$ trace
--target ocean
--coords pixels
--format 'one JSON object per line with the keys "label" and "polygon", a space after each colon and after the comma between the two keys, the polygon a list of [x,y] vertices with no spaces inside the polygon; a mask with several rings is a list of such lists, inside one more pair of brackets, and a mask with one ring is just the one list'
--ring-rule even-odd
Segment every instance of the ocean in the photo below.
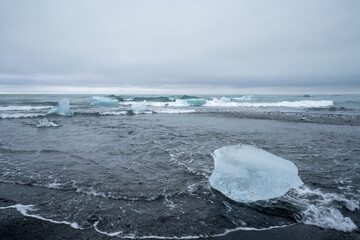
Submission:
{"label": "ocean", "polygon": [[[0,96],[0,209],[17,209],[21,214],[49,222],[65,224],[78,229],[91,229],[105,235],[125,238],[194,239],[202,237],[222,236],[233,231],[258,231],[303,224],[346,232],[357,231],[360,224],[360,95],[176,95],[4,95]],[[230,149],[235,146],[250,146],[292,162],[296,166],[302,185],[290,188],[284,195],[273,198],[248,202],[236,201],[228,197],[225,191],[219,191],[211,185],[209,179],[214,171],[215,151]],[[227,169],[237,178],[236,164]],[[236,157],[237,152],[226,153]],[[279,181],[283,179],[282,174],[278,174]]]}

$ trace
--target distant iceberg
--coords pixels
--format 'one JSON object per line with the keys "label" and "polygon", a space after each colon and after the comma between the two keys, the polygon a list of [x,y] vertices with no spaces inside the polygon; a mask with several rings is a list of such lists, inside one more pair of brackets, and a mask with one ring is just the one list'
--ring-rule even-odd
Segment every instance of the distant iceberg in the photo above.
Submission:
{"label": "distant iceberg", "polygon": [[71,111],[70,106],[70,101],[66,98],[64,98],[58,103],[59,104],[48,111],[48,114],[53,114],[69,116],[73,116],[75,114]]}
{"label": "distant iceberg", "polygon": [[146,109],[146,102],[145,100],[142,102],[134,103],[131,107],[132,111],[137,112],[141,112],[146,111],[147,107]]}
{"label": "distant iceberg", "polygon": [[201,106],[205,104],[206,104],[206,100],[204,99],[176,99],[175,103],[179,105],[183,105],[188,106],[186,105],[195,106]]}
{"label": "distant iceberg", "polygon": [[303,185],[303,183],[298,175],[298,168],[290,161],[283,159],[263,150],[250,145],[235,145],[233,146],[226,146],[214,151],[213,155],[215,167],[209,179],[211,186],[219,191],[234,201],[243,202],[250,202],[280,197],[287,193],[292,188]]}
{"label": "distant iceberg", "polygon": [[231,102],[231,99],[227,97],[224,97],[224,96],[220,98],[220,102],[221,101],[225,103],[227,103]]}
{"label": "distant iceberg", "polygon": [[119,103],[117,99],[113,99],[105,97],[100,97],[96,96],[92,98],[96,101],[91,102],[90,105],[95,106],[117,106]]}
{"label": "distant iceberg", "polygon": [[56,123],[51,121],[49,121],[46,117],[40,120],[39,121],[37,125],[37,127],[57,127],[61,126]]}

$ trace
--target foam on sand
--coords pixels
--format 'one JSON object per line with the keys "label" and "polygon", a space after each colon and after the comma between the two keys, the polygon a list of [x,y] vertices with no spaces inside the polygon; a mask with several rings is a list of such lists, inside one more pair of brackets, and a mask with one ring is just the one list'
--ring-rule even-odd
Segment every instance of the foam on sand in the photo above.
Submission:
{"label": "foam on sand", "polygon": [[219,191],[234,201],[243,202],[251,202],[259,200],[263,200],[280,197],[287,193],[292,188],[301,186],[303,183],[298,175],[298,170],[292,162],[276,156],[263,150],[250,145],[234,145],[223,147],[214,151],[213,155],[215,167],[209,179],[211,186]]}
{"label": "foam on sand", "polygon": [[73,222],[73,223],[66,221],[57,221],[52,219],[48,219],[35,214],[32,214],[28,212],[35,211],[37,210],[34,207],[34,205],[29,205],[15,204],[17,205],[13,205],[4,207],[0,207],[0,210],[9,209],[15,209],[20,212],[23,216],[35,218],[41,220],[46,221],[57,224],[63,224],[70,225],[72,228],[77,229],[83,229],[77,224],[79,223]]}
{"label": "foam on sand", "polygon": [[356,230],[357,228],[356,224],[348,217],[346,217],[337,209],[337,205],[340,205],[350,211],[356,211],[360,209],[360,204],[358,200],[346,198],[344,195],[333,193],[325,193],[317,189],[311,189],[305,186],[300,186],[302,187],[295,188],[286,195],[285,195],[283,199],[300,209],[301,218],[299,222],[309,225],[314,225],[319,227],[328,229],[328,228],[346,232],[350,232]]}
{"label": "foam on sand", "polygon": [[72,116],[75,114],[71,111],[70,106],[70,101],[66,98],[64,98],[58,103],[59,104],[48,111],[48,114],[54,114],[68,116]]}

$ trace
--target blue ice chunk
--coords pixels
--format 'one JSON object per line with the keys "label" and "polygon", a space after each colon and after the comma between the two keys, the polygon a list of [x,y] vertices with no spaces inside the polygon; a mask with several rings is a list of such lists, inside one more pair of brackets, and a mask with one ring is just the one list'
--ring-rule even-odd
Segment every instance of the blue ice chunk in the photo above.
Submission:
{"label": "blue ice chunk", "polygon": [[70,106],[70,102],[67,98],[63,98],[58,104],[58,105],[52,108],[48,111],[48,114],[54,114],[61,115],[72,116],[75,114],[71,111]]}
{"label": "blue ice chunk", "polygon": [[206,102],[206,100],[204,99],[185,99],[181,100],[183,103],[188,105],[195,106],[201,106],[205,104]]}
{"label": "blue ice chunk", "polygon": [[303,185],[302,181],[298,175],[298,170],[294,163],[274,155],[263,150],[250,145],[236,145],[232,146],[225,146],[214,151],[213,155],[215,167],[209,179],[211,186],[219,191],[234,201],[243,202],[251,202],[259,200],[263,200],[280,197],[287,193],[291,189]]}
{"label": "blue ice chunk", "polygon": [[144,100],[143,102],[139,102],[135,103],[131,106],[131,109],[136,112],[142,112],[146,111],[147,107],[146,106],[146,101]]}
{"label": "blue ice chunk", "polygon": [[227,97],[221,97],[220,100],[221,101],[225,103],[227,103],[231,102],[231,99]]}

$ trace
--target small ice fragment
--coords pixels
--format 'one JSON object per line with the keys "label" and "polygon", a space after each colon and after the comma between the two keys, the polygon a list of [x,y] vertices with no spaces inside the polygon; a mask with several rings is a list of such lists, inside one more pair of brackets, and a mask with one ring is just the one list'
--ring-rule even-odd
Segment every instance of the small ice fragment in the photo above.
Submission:
{"label": "small ice fragment", "polygon": [[44,118],[39,120],[39,124],[38,122],[37,127],[57,127],[61,126],[56,123],[51,121],[49,121],[46,117]]}

